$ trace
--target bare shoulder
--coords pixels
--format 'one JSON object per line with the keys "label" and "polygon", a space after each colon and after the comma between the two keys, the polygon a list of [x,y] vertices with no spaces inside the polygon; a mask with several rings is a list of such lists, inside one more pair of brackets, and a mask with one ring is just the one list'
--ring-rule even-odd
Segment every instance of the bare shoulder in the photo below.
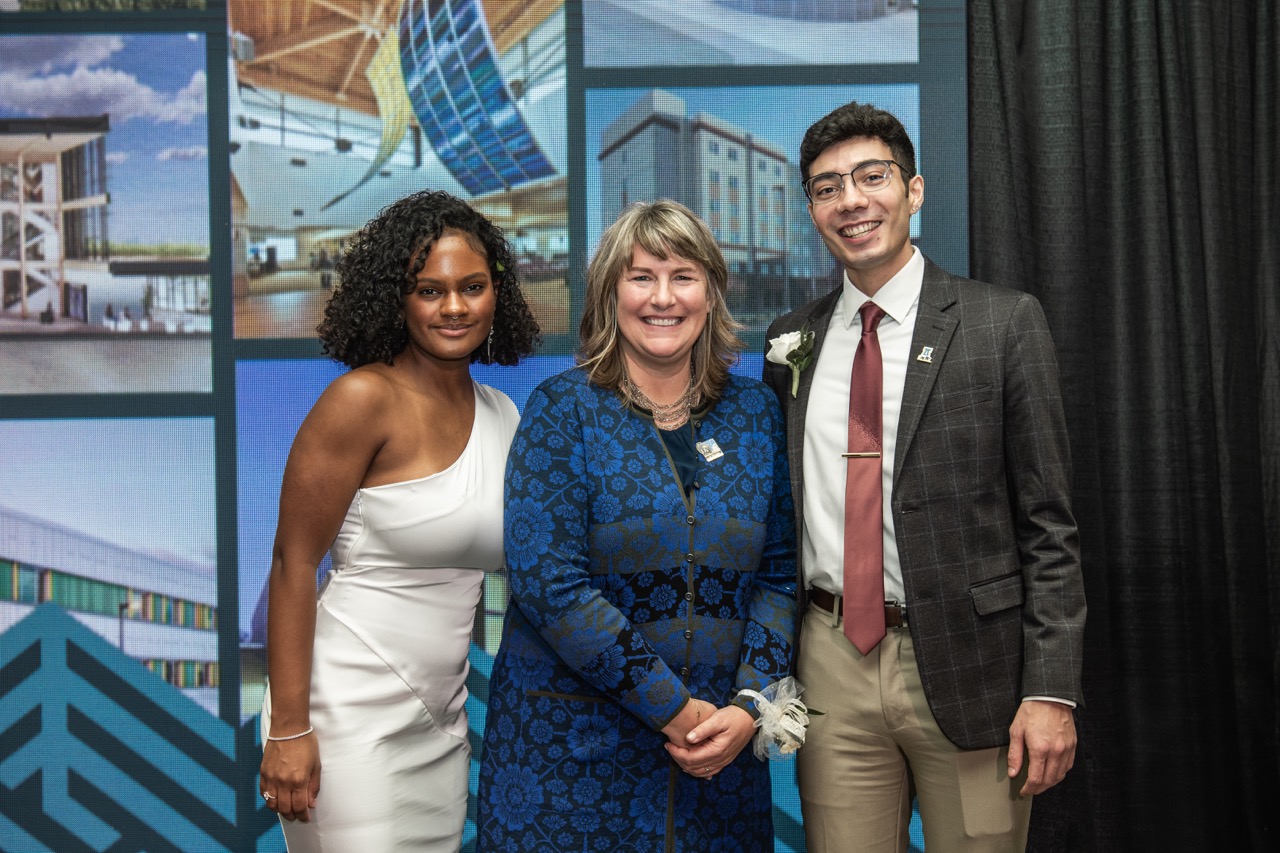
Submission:
{"label": "bare shoulder", "polygon": [[336,495],[335,502],[345,508],[361,483],[366,471],[387,440],[386,412],[392,409],[390,402],[394,392],[386,378],[363,368],[357,368],[335,379],[320,396],[297,431],[291,448],[285,476],[289,494],[296,494],[298,488],[313,502],[321,500],[317,495]]}
{"label": "bare shoulder", "polygon": [[307,416],[300,429],[295,443],[309,439],[316,441],[330,453],[335,447],[347,446],[353,452],[357,445],[369,444],[380,447],[386,437],[380,433],[388,421],[387,415],[395,411],[396,386],[386,372],[368,365],[350,371],[334,380],[321,395]]}
{"label": "bare shoulder", "polygon": [[317,408],[324,406],[351,416],[362,417],[368,414],[374,414],[384,409],[394,401],[397,393],[396,385],[385,365],[372,364],[356,368],[335,379],[322,394],[317,404]]}

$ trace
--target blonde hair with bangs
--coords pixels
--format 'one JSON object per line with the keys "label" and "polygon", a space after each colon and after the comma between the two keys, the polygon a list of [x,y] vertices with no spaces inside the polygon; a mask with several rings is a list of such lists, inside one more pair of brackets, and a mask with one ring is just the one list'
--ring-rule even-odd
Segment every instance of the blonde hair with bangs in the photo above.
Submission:
{"label": "blonde hair with bangs", "polygon": [[585,301],[580,328],[580,351],[577,358],[592,383],[618,392],[626,375],[618,321],[618,286],[632,262],[634,249],[638,247],[663,260],[675,257],[699,264],[707,273],[708,320],[693,348],[691,357],[694,383],[703,400],[717,400],[728,380],[729,370],[745,345],[736,333],[743,328],[728,312],[726,296],[728,277],[726,262],[710,229],[688,207],[666,198],[652,202],[633,202],[604,233],[587,270]]}

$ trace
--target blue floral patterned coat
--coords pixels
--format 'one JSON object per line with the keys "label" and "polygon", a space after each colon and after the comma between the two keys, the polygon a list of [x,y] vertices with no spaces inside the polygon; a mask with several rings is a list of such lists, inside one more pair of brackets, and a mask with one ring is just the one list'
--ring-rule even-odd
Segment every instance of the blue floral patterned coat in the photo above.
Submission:
{"label": "blue floral patterned coat", "polygon": [[795,541],[782,417],[774,394],[759,381],[733,376],[719,401],[693,418],[697,440],[714,439],[724,456],[709,462],[699,456],[695,487],[687,500],[654,423],[625,406],[614,393],[589,383],[578,368],[547,380],[531,395],[510,451],[506,483],[505,542],[512,597],[492,675],[479,785],[477,851],[601,851],[630,853],[773,850],[769,769],[747,749],[710,781],[684,774],[664,751],[661,730],[692,695],[724,707],[742,689],[758,689],[790,673],[795,623]]}

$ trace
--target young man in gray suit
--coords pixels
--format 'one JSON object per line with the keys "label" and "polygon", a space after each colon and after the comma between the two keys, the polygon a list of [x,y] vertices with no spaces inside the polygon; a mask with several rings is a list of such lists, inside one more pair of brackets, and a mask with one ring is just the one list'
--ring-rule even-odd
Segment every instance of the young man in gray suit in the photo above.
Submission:
{"label": "young man in gray suit", "polygon": [[1060,782],[1074,761],[1085,609],[1076,529],[1070,506],[1069,451],[1053,344],[1039,303],[1028,294],[956,277],[929,262],[909,241],[909,221],[925,199],[911,140],[893,114],[851,102],[810,126],[801,147],[801,167],[812,220],[845,274],[842,287],[771,324],[764,379],[775,389],[786,415],[794,500],[802,541],[800,586],[804,613],[797,670],[807,704],[826,713],[813,719],[797,767],[809,853],[906,851],[912,794],[918,796],[928,851],[1024,850],[1032,796]]}

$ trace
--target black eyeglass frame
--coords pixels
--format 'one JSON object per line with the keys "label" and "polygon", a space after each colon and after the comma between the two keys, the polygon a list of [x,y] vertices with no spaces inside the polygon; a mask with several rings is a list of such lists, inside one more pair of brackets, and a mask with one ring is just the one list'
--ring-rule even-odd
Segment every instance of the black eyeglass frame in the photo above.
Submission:
{"label": "black eyeglass frame", "polygon": [[[892,170],[890,166],[896,165],[904,176],[904,180],[908,183],[914,177],[905,166],[892,159],[872,159],[861,162],[847,172],[825,172],[814,175],[802,182],[802,188],[807,198],[811,204],[821,204],[843,195],[845,188],[845,177],[852,179],[854,173],[874,164],[879,164],[884,166],[890,178],[883,186],[872,190],[861,189],[865,192],[877,193],[891,185]],[[840,181],[840,189],[838,194],[828,199],[813,199],[810,188],[815,180],[837,176]]]}

